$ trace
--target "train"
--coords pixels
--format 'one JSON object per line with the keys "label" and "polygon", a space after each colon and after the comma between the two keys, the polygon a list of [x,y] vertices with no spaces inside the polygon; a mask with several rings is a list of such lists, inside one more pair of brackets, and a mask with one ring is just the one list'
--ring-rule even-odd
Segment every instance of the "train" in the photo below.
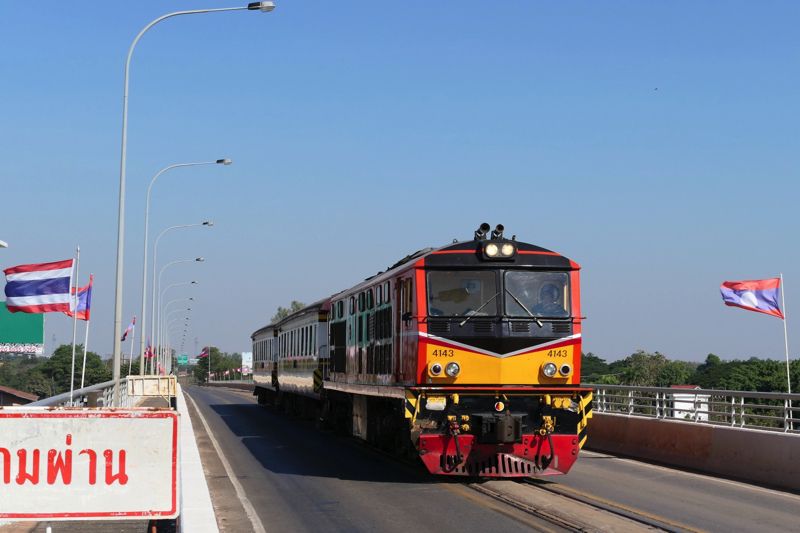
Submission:
{"label": "train", "polygon": [[260,403],[277,405],[316,416],[330,427],[405,456],[418,457],[431,474],[496,478],[536,477],[568,473],[586,442],[587,425],[592,413],[592,389],[580,385],[581,346],[580,265],[557,252],[504,236],[505,228],[482,223],[470,239],[416,251],[359,284],[310,304],[252,333],[254,393]]}

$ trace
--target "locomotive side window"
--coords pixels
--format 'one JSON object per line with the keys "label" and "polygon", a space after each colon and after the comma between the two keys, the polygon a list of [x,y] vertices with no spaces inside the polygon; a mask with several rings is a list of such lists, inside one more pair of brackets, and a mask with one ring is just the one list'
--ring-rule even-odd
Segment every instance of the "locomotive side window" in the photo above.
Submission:
{"label": "locomotive side window", "polygon": [[495,271],[428,271],[428,312],[430,316],[465,316],[469,315],[484,316],[496,316],[498,312],[498,295],[496,275]]}
{"label": "locomotive side window", "polygon": [[562,272],[506,271],[505,276],[505,307],[507,316],[526,317],[532,314],[538,317],[567,318],[570,314],[568,273]]}

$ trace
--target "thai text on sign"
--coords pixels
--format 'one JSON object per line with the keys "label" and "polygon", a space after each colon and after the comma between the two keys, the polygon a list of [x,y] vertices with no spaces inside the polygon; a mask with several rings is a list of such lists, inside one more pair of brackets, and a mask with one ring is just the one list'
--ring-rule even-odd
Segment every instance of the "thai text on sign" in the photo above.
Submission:
{"label": "thai text on sign", "polygon": [[171,410],[156,411],[143,409],[111,410],[26,408],[0,408],[0,519],[29,520],[53,519],[164,518],[175,517],[178,513],[178,414]]}

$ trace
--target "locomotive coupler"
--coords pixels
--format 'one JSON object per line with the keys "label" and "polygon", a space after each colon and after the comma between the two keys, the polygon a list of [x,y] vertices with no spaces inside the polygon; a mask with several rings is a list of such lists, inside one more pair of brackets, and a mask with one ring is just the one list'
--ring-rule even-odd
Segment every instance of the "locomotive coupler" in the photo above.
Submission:
{"label": "locomotive coupler", "polygon": [[451,456],[447,455],[446,458],[446,464],[444,470],[446,472],[452,472],[457,466],[463,462],[464,458],[461,452],[458,437],[460,430],[460,426],[457,420],[454,417],[448,420],[448,431],[454,440],[456,453],[455,457],[451,460]]}
{"label": "locomotive coupler", "polygon": [[541,451],[543,439],[539,439],[536,453],[534,459],[534,463],[536,468],[542,471],[546,470],[552,462],[554,458],[554,447],[551,435],[554,429],[554,421],[552,417],[548,416],[543,416],[543,425],[539,428],[538,432],[540,436],[544,437],[546,436],[550,450],[549,456],[545,457],[541,457]]}

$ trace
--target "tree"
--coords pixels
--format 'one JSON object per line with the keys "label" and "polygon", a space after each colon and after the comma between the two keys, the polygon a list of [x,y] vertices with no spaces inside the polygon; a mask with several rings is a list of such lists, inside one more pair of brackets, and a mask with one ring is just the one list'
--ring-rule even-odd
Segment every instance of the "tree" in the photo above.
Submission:
{"label": "tree", "polygon": [[280,305],[271,319],[271,323],[275,323],[298,311],[302,309],[306,306],[304,303],[294,300],[291,303],[289,308],[285,308]]}
{"label": "tree", "polygon": [[622,382],[627,385],[646,386],[656,386],[658,379],[660,373],[667,363],[666,357],[659,352],[649,353],[643,350],[639,350],[624,360],[624,369],[622,373]]}
{"label": "tree", "polygon": [[609,374],[610,374],[609,367],[605,360],[604,360],[590,352],[588,353],[583,353],[581,360],[581,380],[585,383],[597,383],[600,378]]}
{"label": "tree", "polygon": [[690,384],[690,379],[693,375],[697,366],[698,365],[683,361],[668,361],[662,368],[658,374],[656,381],[656,386],[661,387],[669,387],[672,385],[681,385]]}
{"label": "tree", "polygon": [[[72,345],[61,345],[54,351],[52,356],[41,366],[41,372],[47,380],[53,383],[53,394],[59,394],[70,390],[70,380],[72,373]],[[97,353],[89,351],[86,358],[86,368],[84,386],[88,386],[108,381],[112,378],[112,374]],[[83,346],[78,344],[75,349],[75,382],[73,386],[75,389],[79,388],[83,361],[82,362]]]}

